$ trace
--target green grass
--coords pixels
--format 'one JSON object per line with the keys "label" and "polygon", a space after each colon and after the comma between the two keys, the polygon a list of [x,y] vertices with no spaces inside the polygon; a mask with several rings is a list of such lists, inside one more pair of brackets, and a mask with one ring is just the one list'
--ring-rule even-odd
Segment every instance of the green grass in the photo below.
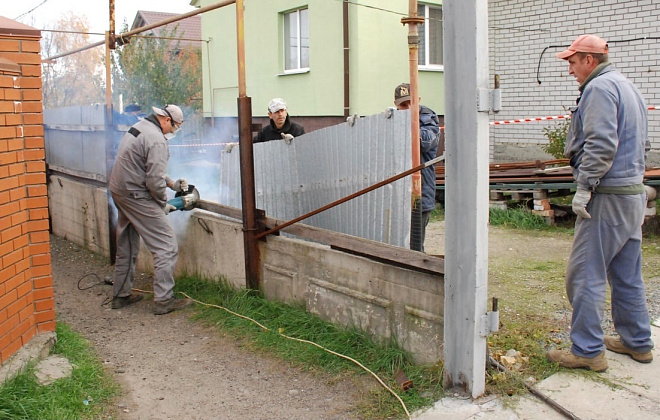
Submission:
{"label": "green grass", "polygon": [[[557,372],[560,368],[546,359],[545,354],[549,344],[549,331],[553,330],[552,322],[545,316],[527,316],[503,323],[500,327],[500,331],[491,335],[488,339],[489,350],[493,356],[505,354],[507,350],[514,349],[522,355],[526,361],[516,368],[508,372],[500,372],[494,368],[487,371],[486,391],[503,397],[510,396],[517,396],[528,392],[523,382],[532,378],[536,381],[542,380]],[[510,402],[504,398],[505,403]]]}
{"label": "green grass", "polygon": [[444,207],[441,205],[437,205],[431,213],[430,222],[435,222],[444,221],[445,219],[445,214]]}
{"label": "green grass", "polygon": [[501,226],[526,230],[546,230],[551,228],[546,222],[544,217],[533,214],[529,210],[521,208],[513,208],[505,210],[494,208],[490,208],[490,224],[494,226]]}
{"label": "green grass", "polygon": [[[403,401],[410,412],[431,404],[441,396],[441,366],[415,365],[410,355],[393,342],[376,342],[356,328],[346,328],[333,324],[305,311],[302,306],[269,301],[257,293],[234,289],[223,281],[204,280],[194,276],[185,276],[177,280],[177,289],[202,302],[223,307],[257,321],[269,330],[265,330],[252,322],[217,308],[197,305],[195,318],[209,325],[213,325],[239,339],[243,346],[277,357],[298,368],[314,372],[325,372],[337,378],[349,376],[372,378],[368,373],[352,362],[323,350],[310,344],[286,339],[281,334],[312,342],[356,360],[380,377]],[[358,416],[365,418],[405,418],[405,412],[397,399],[381,386],[373,386],[363,397],[358,406]],[[395,374],[401,368],[414,383],[414,388],[403,393],[395,379]],[[376,384],[370,378],[368,384]]]}
{"label": "green grass", "polygon": [[[545,218],[534,214],[526,208],[522,207],[514,207],[506,209],[489,208],[489,221],[490,225],[525,230],[547,230],[570,231],[572,227],[572,221],[568,229],[564,227],[551,226],[547,224]],[[445,221],[445,210],[441,205],[437,205],[431,214],[430,222]]]}
{"label": "green grass", "polygon": [[29,365],[27,369],[10,380],[6,381],[0,388],[0,418],[9,420],[20,419],[85,419],[109,417],[108,407],[110,407],[112,398],[119,392],[119,388],[105,373],[101,364],[85,339],[70,330],[68,326],[59,322],[56,328],[57,342],[52,352],[67,358],[74,368],[71,377],[59,379],[47,386],[40,385],[34,374],[34,364]]}

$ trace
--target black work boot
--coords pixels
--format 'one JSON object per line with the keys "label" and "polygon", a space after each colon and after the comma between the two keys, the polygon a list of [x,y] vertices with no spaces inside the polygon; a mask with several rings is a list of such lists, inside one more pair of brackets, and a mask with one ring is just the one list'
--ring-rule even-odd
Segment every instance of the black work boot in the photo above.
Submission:
{"label": "black work boot", "polygon": [[120,309],[129,305],[137,302],[142,300],[143,296],[140,294],[133,294],[123,297],[114,297],[112,301],[112,306],[111,304],[112,309]]}
{"label": "black work boot", "polygon": [[191,299],[179,299],[171,298],[164,301],[159,302],[155,302],[154,315],[161,315],[190,306],[194,303]]}

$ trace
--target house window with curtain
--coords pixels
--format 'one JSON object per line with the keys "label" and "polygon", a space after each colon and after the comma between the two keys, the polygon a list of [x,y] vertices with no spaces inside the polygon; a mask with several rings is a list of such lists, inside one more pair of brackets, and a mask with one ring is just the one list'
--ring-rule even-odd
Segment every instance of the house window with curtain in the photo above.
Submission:
{"label": "house window with curtain", "polygon": [[288,12],[283,14],[283,20],[284,62],[284,72],[295,72],[304,71],[309,69],[309,30],[308,9],[304,8]]}
{"label": "house window with curtain", "polygon": [[418,16],[426,18],[424,25],[418,25],[418,30],[420,39],[418,57],[418,64],[420,69],[439,70],[443,70],[443,16],[441,6],[421,4],[418,4]]}

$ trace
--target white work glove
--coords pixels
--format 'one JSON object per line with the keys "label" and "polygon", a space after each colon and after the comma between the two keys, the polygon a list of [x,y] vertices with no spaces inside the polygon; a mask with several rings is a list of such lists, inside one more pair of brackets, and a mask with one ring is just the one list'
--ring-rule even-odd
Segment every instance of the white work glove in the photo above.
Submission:
{"label": "white work glove", "polygon": [[187,192],[188,190],[188,184],[186,180],[184,179],[179,179],[173,183],[172,190],[176,191],[177,192]]}
{"label": "white work glove", "polygon": [[170,211],[176,210],[176,207],[168,203],[167,202],[164,208],[164,212],[167,216],[168,215]]}
{"label": "white work glove", "polygon": [[591,218],[590,214],[587,212],[586,208],[592,196],[591,192],[587,190],[578,188],[573,198],[572,203],[572,209],[575,214],[579,217],[587,219]]}
{"label": "white work glove", "polygon": [[290,144],[291,142],[294,138],[294,136],[290,134],[286,133],[281,133],[282,138],[285,140],[286,144]]}

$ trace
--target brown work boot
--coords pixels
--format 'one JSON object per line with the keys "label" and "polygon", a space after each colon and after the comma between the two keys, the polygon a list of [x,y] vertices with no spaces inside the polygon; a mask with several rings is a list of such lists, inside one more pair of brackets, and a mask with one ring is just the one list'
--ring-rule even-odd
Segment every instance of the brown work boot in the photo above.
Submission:
{"label": "brown work boot", "polygon": [[140,294],[133,294],[123,297],[114,297],[112,301],[112,306],[111,304],[112,309],[120,309],[129,305],[137,302],[142,300],[143,296]]}
{"label": "brown work boot", "polygon": [[546,356],[549,361],[557,363],[561,366],[567,368],[585,368],[597,372],[604,372],[608,367],[607,361],[603,352],[593,358],[588,358],[575,355],[569,350],[551,350],[546,353]]}
{"label": "brown work boot", "polygon": [[191,305],[194,303],[191,299],[179,299],[171,298],[164,301],[159,302],[155,302],[154,315],[161,315],[169,313],[176,310],[182,309]]}
{"label": "brown work boot", "polygon": [[604,340],[606,348],[611,351],[616,353],[629,355],[632,359],[640,363],[651,363],[653,359],[653,355],[651,351],[644,352],[642,353],[631,350],[624,346],[619,337],[609,336],[605,336]]}

